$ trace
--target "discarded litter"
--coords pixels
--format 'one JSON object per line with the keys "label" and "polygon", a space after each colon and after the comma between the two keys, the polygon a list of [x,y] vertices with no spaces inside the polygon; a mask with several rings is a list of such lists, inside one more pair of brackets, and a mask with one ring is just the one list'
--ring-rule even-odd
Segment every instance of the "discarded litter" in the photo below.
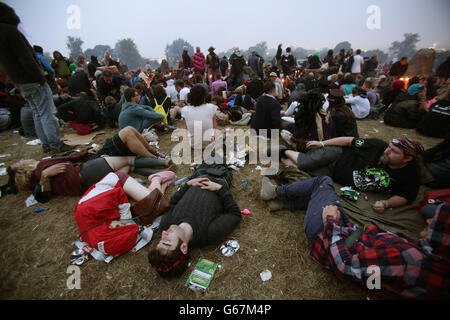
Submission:
{"label": "discarded litter", "polygon": [[230,257],[239,250],[240,246],[240,244],[235,240],[229,240],[220,247],[220,249],[223,255],[227,257]]}
{"label": "discarded litter", "polygon": [[242,186],[245,187],[252,182],[250,181],[244,181],[246,182],[242,183]]}
{"label": "discarded litter", "polygon": [[35,196],[31,195],[26,199],[25,203],[27,208],[28,207],[38,204],[36,203],[38,203],[34,197]]}
{"label": "discarded litter", "polygon": [[185,177],[179,179],[175,181],[174,185],[176,186],[180,185],[186,181],[190,180],[192,178],[189,176]]}
{"label": "discarded litter", "polygon": [[268,270],[266,270],[262,272],[261,271],[260,276],[263,282],[270,280],[272,276],[272,273]]}
{"label": "discarded litter", "polygon": [[32,140],[26,143],[27,145],[31,145],[33,146],[41,144],[41,141],[38,139],[34,139],[36,140]]}
{"label": "discarded litter", "polygon": [[245,209],[240,212],[244,215],[250,215],[251,214],[250,210],[246,209]]}
{"label": "discarded litter", "polygon": [[71,256],[70,259],[70,264],[75,265],[81,265],[85,262],[88,261],[89,258],[82,249],[78,249],[74,251],[73,251]]}
{"label": "discarded litter", "polygon": [[0,158],[8,157],[12,155],[10,154],[0,154]]}
{"label": "discarded litter", "polygon": [[6,175],[7,173],[7,168],[0,168],[0,176]]}
{"label": "discarded litter", "polygon": [[209,286],[214,275],[218,267],[218,264],[209,260],[202,258],[200,258],[197,263],[184,285],[194,292],[204,293]]}
{"label": "discarded litter", "polygon": [[34,211],[35,213],[39,213],[40,212],[49,210],[49,208],[43,208],[37,207],[39,208],[35,208]]}
{"label": "discarded litter", "polygon": [[255,170],[262,170],[262,167],[260,166],[256,166]]}
{"label": "discarded litter", "polygon": [[358,192],[351,187],[342,187],[340,190],[342,191],[341,196],[345,197],[353,201],[357,201],[358,200],[359,192]]}

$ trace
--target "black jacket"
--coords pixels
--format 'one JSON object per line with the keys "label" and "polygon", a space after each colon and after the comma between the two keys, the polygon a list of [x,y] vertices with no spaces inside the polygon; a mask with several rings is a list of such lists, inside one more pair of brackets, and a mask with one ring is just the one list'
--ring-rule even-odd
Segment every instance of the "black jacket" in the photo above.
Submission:
{"label": "black jacket", "polygon": [[406,72],[408,68],[408,64],[404,65],[402,65],[400,61],[398,61],[392,65],[390,70],[389,75],[395,77],[399,77],[403,76]]}
{"label": "black jacket", "polygon": [[80,99],[76,99],[64,104],[60,105],[57,109],[60,117],[65,121],[71,121],[82,124],[87,124],[96,123],[100,125],[102,122],[102,118],[100,110],[97,104],[93,101],[86,98],[82,98]]}
{"label": "black jacket", "polygon": [[232,232],[239,223],[242,216],[240,210],[227,186],[219,180],[210,179],[213,181],[222,184],[222,188],[215,192],[204,190],[199,187],[191,187],[185,184],[172,196],[170,203],[172,207],[169,212],[163,215],[161,221],[160,226],[161,230],[167,230],[172,224],[189,223],[193,230],[193,238],[189,245],[190,248],[202,247],[208,245],[219,243]]}
{"label": "black jacket", "polygon": [[267,137],[271,139],[271,129],[281,129],[281,117],[280,113],[281,109],[281,106],[277,99],[266,95],[264,95],[257,99],[256,108],[256,112],[252,119],[251,128],[256,130],[257,134],[260,134],[259,129],[267,129]]}
{"label": "black jacket", "polygon": [[4,73],[16,84],[24,84],[37,83],[44,84],[46,81],[44,76],[44,72],[38,61],[33,49],[22,33],[17,28],[15,25],[4,23],[3,14],[0,18],[0,73]]}
{"label": "black jacket", "polygon": [[73,96],[74,96],[82,92],[86,92],[84,93],[89,94],[92,92],[90,91],[91,87],[90,82],[87,75],[86,74],[83,69],[79,69],[70,77],[69,82],[69,94]]}
{"label": "black jacket", "polygon": [[[112,96],[116,99],[117,103],[120,99],[120,94],[121,78],[115,74],[113,74],[112,83],[110,84],[106,83],[103,77],[104,76],[100,76],[98,81],[97,84],[97,92],[98,98],[102,103],[107,96]],[[115,89],[117,89],[116,90],[115,94],[111,94],[111,90]]]}

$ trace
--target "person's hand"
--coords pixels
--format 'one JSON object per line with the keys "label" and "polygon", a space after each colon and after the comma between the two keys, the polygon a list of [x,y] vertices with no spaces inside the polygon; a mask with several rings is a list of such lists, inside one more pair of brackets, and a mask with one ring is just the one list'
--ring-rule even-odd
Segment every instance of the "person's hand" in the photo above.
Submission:
{"label": "person's hand", "polygon": [[307,141],[306,148],[309,149],[318,149],[323,147],[321,143],[318,141],[309,141],[308,143]]}
{"label": "person's hand", "polygon": [[198,178],[190,180],[187,184],[190,186],[196,186],[201,187],[205,186],[204,182],[205,183],[209,181],[211,181],[207,178]]}
{"label": "person's hand", "polygon": [[323,221],[326,221],[327,217],[327,216],[331,216],[335,219],[339,219],[340,217],[340,213],[337,206],[333,205],[328,205],[323,208],[322,215]]}
{"label": "person's hand", "polygon": [[202,185],[201,189],[206,190],[212,191],[214,192],[220,190],[222,187],[223,186],[219,184],[208,180],[208,181],[203,182],[203,187]]}
{"label": "person's hand", "polygon": [[96,147],[94,147],[88,150],[88,153],[91,154],[97,154],[97,153],[99,149],[97,145]]}
{"label": "person's hand", "polygon": [[65,172],[66,172],[67,168],[67,165],[71,164],[69,163],[71,162],[67,162],[63,163],[59,163],[51,166],[43,170],[41,174],[41,177],[45,179],[45,178],[49,178]]}
{"label": "person's hand", "polygon": [[384,203],[381,201],[376,201],[373,205],[373,207],[372,205],[374,211],[378,213],[382,213],[385,212],[386,208]]}

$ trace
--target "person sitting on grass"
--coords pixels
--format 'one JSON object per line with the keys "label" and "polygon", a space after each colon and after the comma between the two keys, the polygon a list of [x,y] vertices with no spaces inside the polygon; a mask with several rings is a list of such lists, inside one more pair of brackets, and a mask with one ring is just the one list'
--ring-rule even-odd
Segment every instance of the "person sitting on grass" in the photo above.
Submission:
{"label": "person sitting on grass", "polygon": [[311,141],[307,143],[308,152],[301,153],[290,150],[281,150],[282,156],[289,158],[281,160],[287,165],[297,166],[301,170],[305,171],[314,176],[330,176],[336,182],[344,186],[351,186],[362,191],[373,191],[378,192],[391,191],[392,195],[389,199],[375,202],[372,209],[378,213],[383,213],[389,208],[400,207],[412,202],[416,199],[421,182],[421,175],[420,166],[424,148],[419,142],[405,137],[393,139],[388,143],[374,138],[363,139],[351,137],[340,137],[323,141]]}
{"label": "person sitting on grass", "polygon": [[404,234],[387,232],[374,225],[370,225],[363,229],[349,222],[330,177],[321,176],[281,186],[272,185],[267,177],[263,179],[260,197],[276,210],[288,209],[293,212],[297,210],[306,210],[304,221],[304,229],[309,242],[313,258],[336,275],[341,280],[350,280],[366,288],[371,284],[377,285],[377,281],[371,282],[374,268],[378,268],[380,277],[378,283],[382,292],[390,296],[395,295],[405,298],[432,299],[448,297],[450,292],[450,205],[445,203],[439,207],[433,218],[427,220],[428,225],[420,235],[419,241],[415,241]]}
{"label": "person sitting on grass", "polygon": [[162,231],[162,237],[158,244],[148,252],[149,263],[155,268],[160,276],[165,277],[181,276],[188,267],[189,259],[189,249],[196,248],[219,243],[233,231],[241,220],[241,211],[232,196],[229,184],[226,179],[204,175],[183,184],[170,200],[171,208],[167,213],[162,216],[160,227]]}
{"label": "person sitting on grass", "polygon": [[154,123],[158,123],[165,118],[163,115],[156,112],[150,106],[144,105],[139,104],[141,97],[134,88],[127,88],[124,93],[125,98],[126,102],[122,106],[122,110],[119,116],[119,129],[122,129],[128,126],[134,127],[140,134],[145,128],[146,120],[150,120]]}

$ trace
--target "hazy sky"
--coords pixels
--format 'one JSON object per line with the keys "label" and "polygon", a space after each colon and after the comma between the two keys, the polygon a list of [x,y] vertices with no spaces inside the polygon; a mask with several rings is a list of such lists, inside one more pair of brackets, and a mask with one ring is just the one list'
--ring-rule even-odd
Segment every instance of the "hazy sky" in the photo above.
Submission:
{"label": "hazy sky", "polygon": [[[211,44],[219,52],[237,46],[245,49],[261,41],[266,41],[269,48],[274,48],[281,42],[284,46],[301,47],[309,49],[334,48],[340,41],[349,41],[355,49],[387,49],[393,41],[403,40],[403,33],[419,33],[421,39],[419,47],[429,47],[435,45],[439,48],[450,48],[450,0],[322,0],[313,1],[291,0],[226,0],[222,1],[202,0],[13,0],[2,0],[15,9],[22,22],[22,28],[30,43],[40,45],[47,51],[60,50],[64,55],[68,55],[66,44],[67,36],[81,37],[84,43],[81,49],[85,50],[99,44],[114,46],[117,41],[124,38],[133,38],[142,56],[149,58],[160,58],[164,56],[164,50],[167,44],[180,37],[188,41],[194,46],[200,46],[204,53]],[[380,8],[380,29],[370,30],[367,26],[367,20],[372,16],[366,10],[371,4]],[[80,29],[68,29],[67,22],[72,15],[66,12],[70,5],[76,5],[80,10]]]}

